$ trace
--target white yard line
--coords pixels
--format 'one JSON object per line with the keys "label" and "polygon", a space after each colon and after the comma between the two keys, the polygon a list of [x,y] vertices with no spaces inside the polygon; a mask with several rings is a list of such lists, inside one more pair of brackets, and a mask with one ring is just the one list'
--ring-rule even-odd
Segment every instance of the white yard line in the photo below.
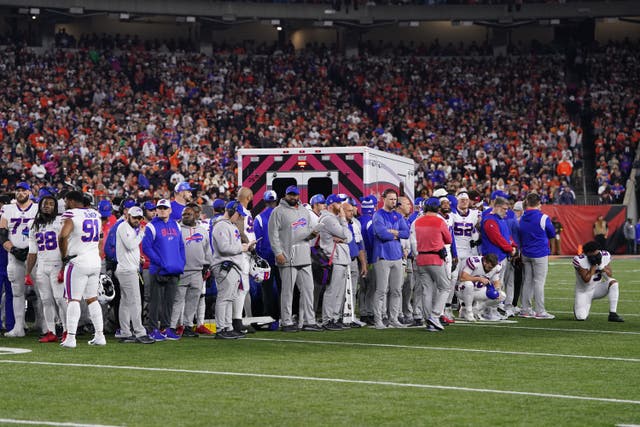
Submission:
{"label": "white yard line", "polygon": [[426,346],[410,345],[369,343],[353,342],[327,341],[286,339],[266,338],[246,338],[246,340],[257,341],[278,342],[297,343],[310,344],[333,345],[389,348],[410,349],[434,351],[468,352],[473,353],[483,353],[543,357],[573,358],[579,359],[606,360],[628,362],[640,362],[639,358],[626,358],[567,354],[530,352],[477,349],[449,347]]}
{"label": "white yard line", "polygon": [[[571,297],[547,297],[549,296],[545,297],[545,300],[563,300],[574,301],[575,298]],[[618,301],[620,302],[618,303],[640,303],[640,301],[636,300],[623,299]]]}
{"label": "white yard line", "polygon": [[[467,326],[483,327],[487,327],[502,328],[500,327],[508,328],[530,330],[556,331],[565,332],[573,332],[596,333],[609,334],[632,335],[640,335],[640,332],[630,331],[619,331],[601,330],[579,329],[563,328],[535,327],[515,326],[509,325],[501,326],[497,325],[493,325],[485,323],[480,324],[479,322],[474,323],[470,322],[466,323],[458,322],[456,324]],[[544,320],[540,322],[549,322]]]}
{"label": "white yard line", "polygon": [[6,424],[29,425],[34,425],[57,426],[82,427],[119,427],[117,426],[112,426],[100,424],[87,424],[83,423],[63,422],[48,421],[32,420],[24,420],[14,419],[0,418],[0,424]]}
{"label": "white yard line", "polygon": [[[599,315],[608,316],[609,312],[591,312],[590,311],[589,316],[594,315]],[[564,311],[552,310],[555,315],[555,313],[564,314],[574,314],[574,312],[572,311]],[[633,314],[623,313],[625,314],[619,313],[624,317],[640,317],[640,314]]]}
{"label": "white yard line", "polygon": [[402,383],[386,381],[361,380],[338,378],[331,378],[253,373],[237,372],[159,368],[132,366],[102,365],[90,364],[25,361],[0,360],[0,363],[4,363],[66,367],[114,370],[124,370],[154,372],[179,373],[224,376],[246,377],[315,382],[321,382],[351,384],[379,386],[424,389],[433,389],[479,393],[489,393],[507,395],[527,396],[556,399],[562,399],[640,405],[640,400],[619,399],[602,397],[585,396],[506,390],[487,389],[426,384]]}

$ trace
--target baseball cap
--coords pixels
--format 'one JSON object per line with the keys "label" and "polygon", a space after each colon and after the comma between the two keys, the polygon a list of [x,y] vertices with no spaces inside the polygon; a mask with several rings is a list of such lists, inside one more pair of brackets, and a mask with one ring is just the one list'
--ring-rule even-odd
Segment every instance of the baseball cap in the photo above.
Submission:
{"label": "baseball cap", "polygon": [[174,192],[177,193],[185,191],[190,191],[194,190],[188,182],[184,181],[182,182],[181,182],[175,187]]}
{"label": "baseball cap", "polygon": [[156,208],[161,207],[171,208],[171,204],[169,200],[165,199],[160,199],[156,204]]}
{"label": "baseball cap", "polygon": [[522,211],[523,209],[523,202],[521,201],[516,201],[513,207],[514,212],[515,211]]}
{"label": "baseball cap", "polygon": [[285,193],[286,194],[294,194],[299,195],[300,193],[299,189],[294,185],[290,185],[292,186],[287,187]]}
{"label": "baseball cap", "polygon": [[133,206],[135,207],[130,208],[128,212],[130,217],[143,217],[143,212],[141,208],[137,206]]}
{"label": "baseball cap", "polygon": [[312,196],[309,202],[310,205],[321,204],[326,204],[326,200],[324,196],[321,194],[317,194],[313,196]]}
{"label": "baseball cap", "polygon": [[121,207],[124,209],[129,209],[136,205],[136,201],[130,198],[127,198],[121,202]]}
{"label": "baseball cap", "polygon": [[98,210],[102,218],[106,218],[110,216],[112,212],[112,205],[110,201],[108,200],[101,200],[98,205]]}
{"label": "baseball cap", "polygon": [[440,206],[440,199],[436,197],[431,197],[427,199],[426,199],[424,203],[424,206],[434,208],[439,208]]}
{"label": "baseball cap", "polygon": [[53,197],[55,198],[57,192],[55,188],[49,187],[41,187],[38,193],[38,198],[40,199],[44,197]]}
{"label": "baseball cap", "polygon": [[146,210],[154,210],[156,209],[156,205],[151,201],[147,201],[143,204],[143,208]]}
{"label": "baseball cap", "polygon": [[448,193],[447,192],[444,188],[437,188],[433,193],[433,197],[438,198],[446,197]]}
{"label": "baseball cap", "polygon": [[31,189],[30,185],[26,182],[22,181],[24,182],[20,182],[16,185],[16,189],[31,190]]}
{"label": "baseball cap", "polygon": [[215,199],[212,205],[213,209],[218,210],[219,210],[224,208],[226,203],[225,200],[221,199]]}
{"label": "baseball cap", "polygon": [[416,199],[415,197],[414,204],[416,206],[421,206],[424,201],[424,198],[422,197],[417,197]]}
{"label": "baseball cap", "polygon": [[247,214],[244,209],[242,205],[236,200],[235,200],[228,202],[225,207],[225,209],[230,210],[237,212],[240,216],[244,217],[248,215]]}
{"label": "baseball cap", "polygon": [[267,190],[263,195],[263,200],[267,202],[272,202],[277,200],[277,194],[276,192],[272,190]]}
{"label": "baseball cap", "polygon": [[347,195],[341,194],[330,194],[326,199],[326,205],[330,205],[334,203],[341,203],[348,199]]}

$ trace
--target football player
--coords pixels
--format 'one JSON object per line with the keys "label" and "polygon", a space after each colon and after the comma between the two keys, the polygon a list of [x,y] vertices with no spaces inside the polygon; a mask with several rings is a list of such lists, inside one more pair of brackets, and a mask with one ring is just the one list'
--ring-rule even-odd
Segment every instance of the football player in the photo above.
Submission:
{"label": "football player", "polygon": [[[473,256],[468,258],[460,273],[456,290],[459,300],[465,305],[460,310],[460,316],[468,321],[481,320],[501,320],[501,317],[495,315],[495,310],[493,310],[506,296],[503,292],[499,290],[501,286],[500,277],[501,267],[495,254],[489,254],[484,256]],[[493,291],[487,292],[487,288],[492,285],[498,292]]]}
{"label": "football player", "polygon": [[591,304],[594,299],[598,299],[608,296],[609,302],[609,313],[608,320],[612,322],[624,322],[623,318],[617,314],[617,307],[619,296],[619,285],[617,280],[612,277],[611,260],[611,256],[609,252],[599,249],[598,245],[595,241],[591,241],[583,246],[583,254],[573,257],[573,264],[576,274],[576,281],[574,311],[575,319],[581,321],[586,320],[589,314]]}

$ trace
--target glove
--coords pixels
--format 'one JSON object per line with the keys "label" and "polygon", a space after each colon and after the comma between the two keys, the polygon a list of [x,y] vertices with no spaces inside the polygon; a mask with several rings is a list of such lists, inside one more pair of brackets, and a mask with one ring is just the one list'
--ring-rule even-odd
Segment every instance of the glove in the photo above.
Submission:
{"label": "glove", "polygon": [[25,277],[25,286],[33,286],[34,284],[33,280],[30,274],[27,274]]}
{"label": "glove", "polygon": [[459,261],[458,257],[453,257],[452,261],[451,270],[452,274],[455,271],[459,262]]}
{"label": "glove", "polygon": [[10,249],[10,253],[18,260],[21,261],[25,261],[27,257],[28,253],[28,248],[18,248],[14,246]]}
{"label": "glove", "polygon": [[64,281],[64,268],[61,268],[59,272],[57,278],[58,283],[63,283]]}

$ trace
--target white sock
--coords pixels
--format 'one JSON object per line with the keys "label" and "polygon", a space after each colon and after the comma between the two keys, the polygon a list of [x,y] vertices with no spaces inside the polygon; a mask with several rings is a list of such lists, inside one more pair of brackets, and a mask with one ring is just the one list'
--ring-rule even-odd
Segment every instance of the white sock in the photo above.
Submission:
{"label": "white sock", "polygon": [[80,305],[78,301],[73,300],[69,302],[67,308],[67,330],[68,334],[74,335],[75,340],[75,335],[77,331],[77,328],[81,312]]}
{"label": "white sock", "polygon": [[616,312],[617,314],[617,307],[619,296],[619,287],[617,282],[615,283],[609,287],[608,295],[609,301],[609,311],[612,312]]}
{"label": "white sock", "polygon": [[97,336],[103,335],[103,323],[102,310],[99,302],[97,301],[88,304],[89,315],[94,327],[96,337]]}

